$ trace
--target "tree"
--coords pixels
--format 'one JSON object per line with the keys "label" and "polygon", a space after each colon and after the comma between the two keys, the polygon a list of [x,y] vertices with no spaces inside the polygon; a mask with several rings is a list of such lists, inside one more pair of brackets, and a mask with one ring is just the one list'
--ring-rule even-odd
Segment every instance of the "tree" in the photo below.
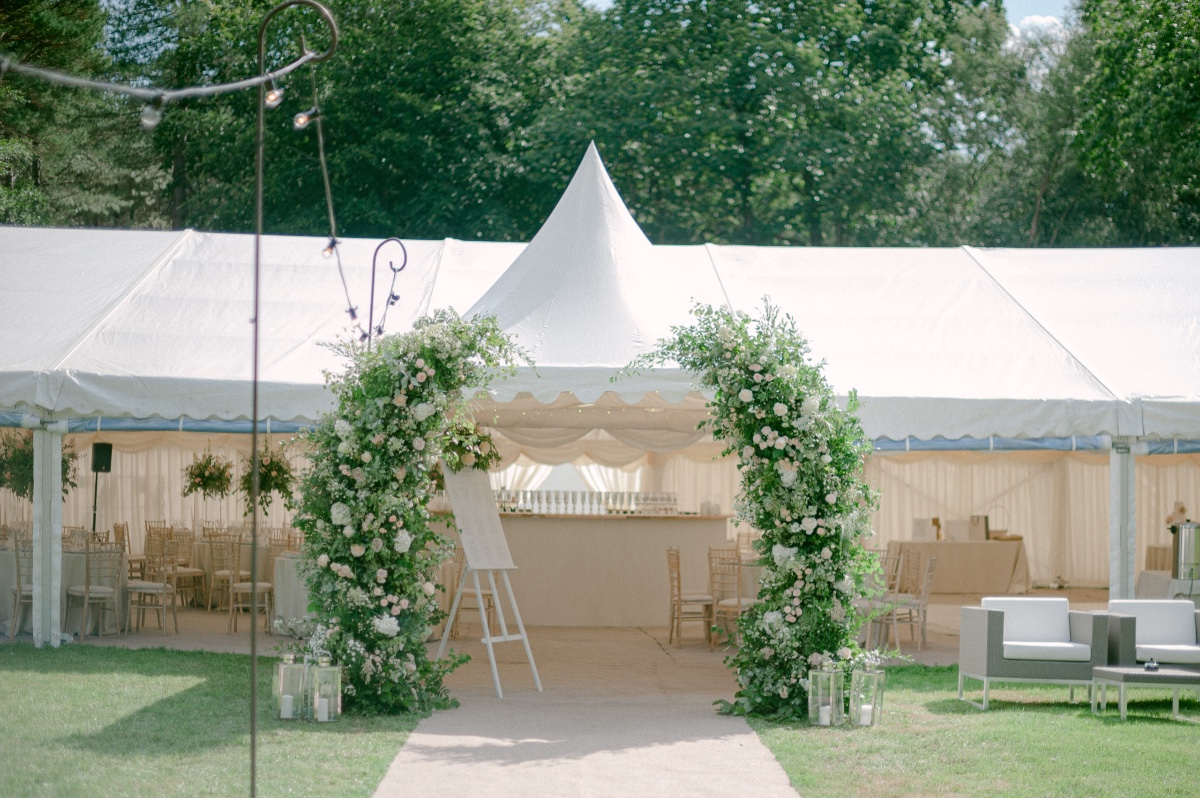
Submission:
{"label": "tree", "polygon": [[1078,149],[1085,174],[1103,186],[1106,220],[1113,226],[1115,243],[1138,245],[1195,243],[1200,237],[1200,6],[1189,0],[1144,0],[1135,4],[1116,0],[1083,0],[1082,19],[1094,41],[1096,69],[1082,87],[1083,106],[1088,108],[1081,121]]}

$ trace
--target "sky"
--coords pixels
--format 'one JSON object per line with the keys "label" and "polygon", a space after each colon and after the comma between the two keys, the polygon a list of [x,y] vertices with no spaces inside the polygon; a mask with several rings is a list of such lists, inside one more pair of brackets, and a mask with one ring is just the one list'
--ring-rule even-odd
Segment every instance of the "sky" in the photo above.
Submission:
{"label": "sky", "polygon": [[[1020,27],[1025,19],[1032,17],[1055,17],[1062,23],[1069,0],[1004,0],[1007,21],[1012,25]],[[585,0],[588,4],[601,9],[607,8],[612,4],[612,0]]]}

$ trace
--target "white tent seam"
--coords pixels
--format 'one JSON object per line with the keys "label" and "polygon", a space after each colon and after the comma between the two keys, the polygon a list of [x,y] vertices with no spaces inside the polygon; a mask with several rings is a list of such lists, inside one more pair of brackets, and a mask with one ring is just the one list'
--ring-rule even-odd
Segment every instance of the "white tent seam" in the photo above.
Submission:
{"label": "white tent seam", "polygon": [[130,290],[127,294],[114,303],[107,313],[85,334],[74,345],[52,368],[52,371],[64,368],[67,361],[98,333],[100,329],[120,311],[164,266],[172,261],[178,253],[184,242],[192,236],[194,231],[189,227],[170,245],[163,252],[142,277]]}
{"label": "white tent seam", "polygon": [[989,271],[982,261],[974,252],[974,248],[966,244],[960,247],[999,290],[1012,301],[1029,320],[1046,335],[1116,401],[1128,401],[1115,391],[1103,380],[1072,350],[1068,347],[1046,327],[1042,320],[1031,312]]}
{"label": "white tent seam", "polygon": [[730,312],[736,311],[725,287],[714,253],[716,245],[707,242],[704,244],[705,250],[717,281],[726,300],[726,306]]}
{"label": "white tent seam", "polygon": [[433,295],[437,290],[445,255],[447,250],[456,239],[449,237],[445,237],[442,241],[438,254],[434,270],[433,278],[430,282],[430,288],[427,295],[424,299],[421,311],[421,315],[428,315],[433,299]]}

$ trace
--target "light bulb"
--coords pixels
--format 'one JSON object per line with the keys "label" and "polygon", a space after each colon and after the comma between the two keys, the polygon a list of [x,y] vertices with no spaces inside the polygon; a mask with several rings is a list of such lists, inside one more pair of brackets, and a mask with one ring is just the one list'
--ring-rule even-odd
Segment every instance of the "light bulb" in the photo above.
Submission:
{"label": "light bulb", "polygon": [[275,86],[274,81],[268,80],[266,84],[267,90],[264,97],[264,103],[267,109],[273,109],[279,106],[282,101],[284,93],[284,88]]}
{"label": "light bulb", "polygon": [[305,129],[311,122],[319,117],[319,111],[316,107],[302,112],[296,114],[293,119],[294,129],[299,130]]}
{"label": "light bulb", "polygon": [[331,258],[338,242],[335,237],[331,237],[328,242],[327,246],[322,251],[323,258]]}
{"label": "light bulb", "polygon": [[156,103],[147,104],[143,109],[140,116],[140,124],[142,128],[149,131],[154,129],[161,120],[163,115],[161,105],[162,104]]}

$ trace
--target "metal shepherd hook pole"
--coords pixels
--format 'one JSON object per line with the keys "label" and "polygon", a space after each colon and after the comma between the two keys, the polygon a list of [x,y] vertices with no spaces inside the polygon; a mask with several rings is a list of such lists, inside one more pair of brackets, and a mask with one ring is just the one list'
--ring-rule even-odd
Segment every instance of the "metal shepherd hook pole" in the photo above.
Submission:
{"label": "metal shepherd hook pole", "polygon": [[[250,796],[256,796],[257,670],[257,652],[256,623],[253,619],[257,617],[258,543],[257,509],[260,491],[260,452],[258,443],[259,409],[260,302],[261,240],[263,232],[264,135],[265,115],[267,104],[267,86],[260,82],[257,110],[255,189],[255,221],[252,335],[252,422],[251,489],[252,529],[250,570],[252,587],[251,599],[250,650],[251,661],[250,752]],[[316,11],[326,23],[330,32],[330,44],[324,53],[314,54],[308,63],[320,63],[331,57],[337,46],[338,30],[331,12],[324,6],[314,0],[288,0],[272,8],[260,25],[258,40],[258,71],[260,76],[265,75],[265,44],[268,25],[278,13],[295,6],[306,6]]]}

